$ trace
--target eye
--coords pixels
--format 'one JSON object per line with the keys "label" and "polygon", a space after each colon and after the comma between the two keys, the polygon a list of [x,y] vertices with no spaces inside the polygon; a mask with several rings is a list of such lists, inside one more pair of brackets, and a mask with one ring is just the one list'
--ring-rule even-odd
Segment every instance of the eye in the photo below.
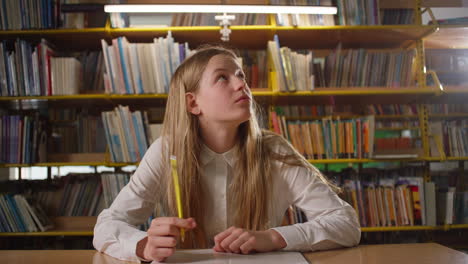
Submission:
{"label": "eye", "polygon": [[220,81],[226,81],[227,80],[227,76],[222,74],[223,75],[219,75],[216,80],[219,82]]}
{"label": "eye", "polygon": [[245,79],[245,73],[244,75],[243,71],[239,70],[236,72],[236,76],[241,79]]}

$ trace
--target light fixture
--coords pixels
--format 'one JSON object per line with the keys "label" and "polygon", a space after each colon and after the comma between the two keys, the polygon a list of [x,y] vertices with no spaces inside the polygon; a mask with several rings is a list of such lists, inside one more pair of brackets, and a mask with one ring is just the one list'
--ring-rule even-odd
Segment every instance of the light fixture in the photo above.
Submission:
{"label": "light fixture", "polygon": [[152,4],[144,5],[124,5],[105,5],[104,9],[106,13],[245,13],[268,14],[330,14],[332,15],[337,14],[337,7],[319,6],[283,6],[261,5],[150,5]]}
{"label": "light fixture", "polygon": [[122,4],[124,5],[105,5],[103,10],[107,13],[203,13],[224,14],[221,16],[217,16],[214,18],[220,22],[221,29],[220,32],[222,41],[228,41],[231,31],[229,28],[230,24],[230,20],[234,20],[235,16],[227,14],[245,13],[256,14],[318,14],[333,15],[337,14],[337,8],[328,6],[285,6],[263,5],[168,5],[154,5],[150,4],[132,5]]}

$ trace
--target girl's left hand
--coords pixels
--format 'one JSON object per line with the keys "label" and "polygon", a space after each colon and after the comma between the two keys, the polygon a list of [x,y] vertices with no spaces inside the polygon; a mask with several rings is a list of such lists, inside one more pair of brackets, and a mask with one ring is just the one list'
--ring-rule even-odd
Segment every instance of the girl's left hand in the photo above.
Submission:
{"label": "girl's left hand", "polygon": [[265,252],[274,251],[286,247],[286,243],[282,236],[275,230],[271,229],[264,231],[249,231],[241,228],[237,228],[233,226],[215,236],[215,245],[213,249],[218,252],[223,252],[243,254],[248,254],[254,252]]}

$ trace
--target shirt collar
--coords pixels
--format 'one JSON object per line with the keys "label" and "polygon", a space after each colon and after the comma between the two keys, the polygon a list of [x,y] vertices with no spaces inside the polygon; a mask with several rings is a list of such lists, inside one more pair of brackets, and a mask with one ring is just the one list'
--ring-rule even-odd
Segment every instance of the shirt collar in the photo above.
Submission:
{"label": "shirt collar", "polygon": [[235,152],[237,151],[237,145],[236,145],[229,150],[225,152],[220,154],[215,152],[203,143],[202,142],[201,155],[201,162],[203,166],[210,162],[212,160],[217,157],[221,157],[222,158],[233,168],[237,159]]}

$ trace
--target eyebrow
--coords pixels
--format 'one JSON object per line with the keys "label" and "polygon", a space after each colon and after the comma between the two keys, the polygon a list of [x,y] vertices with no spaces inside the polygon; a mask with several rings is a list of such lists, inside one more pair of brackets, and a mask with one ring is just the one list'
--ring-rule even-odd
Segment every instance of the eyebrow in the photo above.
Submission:
{"label": "eyebrow", "polygon": [[225,71],[230,71],[228,69],[224,68],[218,68],[216,69],[212,72]]}

